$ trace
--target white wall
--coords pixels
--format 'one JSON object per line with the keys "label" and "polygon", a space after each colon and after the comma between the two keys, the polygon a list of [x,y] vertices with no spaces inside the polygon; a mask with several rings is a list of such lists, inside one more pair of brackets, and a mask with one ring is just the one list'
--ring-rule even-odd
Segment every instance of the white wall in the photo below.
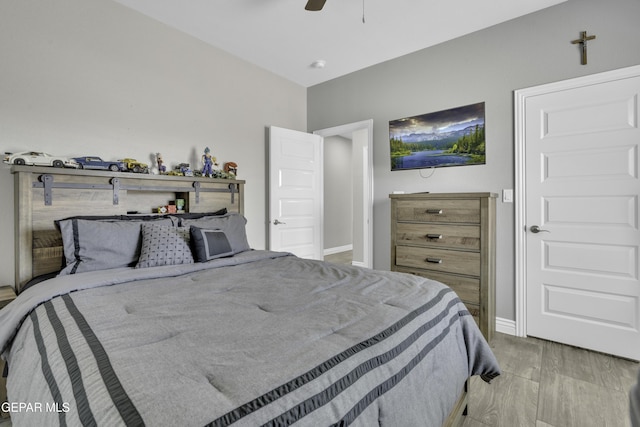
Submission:
{"label": "white wall", "polygon": [[[37,0],[0,1],[0,151],[40,150],[60,155],[98,155],[108,159],[131,157],[150,163],[152,153],[161,152],[168,167],[184,161],[193,163],[208,145],[219,162],[234,161],[239,164],[239,178],[247,180],[245,201],[249,242],[255,248],[265,248],[265,127],[272,125],[301,130],[307,130],[306,89],[176,31],[112,1],[102,0],[58,0],[50,2]],[[14,284],[13,234],[13,179],[8,166],[1,164],[0,170],[0,210],[0,284]]]}
{"label": "white wall", "polygon": [[[434,192],[487,191],[496,192],[514,187],[513,112],[513,91],[517,89],[628,66],[640,64],[640,50],[637,45],[640,35],[640,0],[570,0],[565,3],[390,61],[308,88],[308,129],[320,129],[370,118],[374,121],[374,268],[388,269],[390,264],[390,205],[388,195],[395,190],[410,192],[430,191]],[[435,175],[427,179],[421,177],[418,171],[390,172],[388,125],[389,120],[446,109],[483,101],[486,105],[487,165],[436,169]],[[497,317],[515,320],[514,259],[514,205],[499,202],[497,209]],[[589,44],[589,65],[581,66],[578,48],[570,43],[583,29],[598,37]]]}

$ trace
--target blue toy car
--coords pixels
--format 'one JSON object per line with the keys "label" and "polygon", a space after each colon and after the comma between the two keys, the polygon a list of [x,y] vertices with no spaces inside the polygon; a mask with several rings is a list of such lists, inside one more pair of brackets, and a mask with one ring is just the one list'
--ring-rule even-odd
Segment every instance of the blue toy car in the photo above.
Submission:
{"label": "blue toy car", "polygon": [[72,159],[78,164],[80,169],[86,169],[109,170],[115,172],[127,170],[123,161],[103,161],[100,157],[94,156],[86,156],[84,157],[76,157]]}

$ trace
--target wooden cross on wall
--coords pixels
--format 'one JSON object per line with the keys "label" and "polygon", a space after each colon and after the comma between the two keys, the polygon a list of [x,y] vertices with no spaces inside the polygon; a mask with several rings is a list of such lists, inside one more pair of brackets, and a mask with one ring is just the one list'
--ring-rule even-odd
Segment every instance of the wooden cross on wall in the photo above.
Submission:
{"label": "wooden cross on wall", "polygon": [[587,36],[587,31],[582,31],[580,34],[580,39],[574,40],[570,42],[573,44],[580,44],[581,54],[581,65],[587,65],[587,42],[596,38],[596,35]]}

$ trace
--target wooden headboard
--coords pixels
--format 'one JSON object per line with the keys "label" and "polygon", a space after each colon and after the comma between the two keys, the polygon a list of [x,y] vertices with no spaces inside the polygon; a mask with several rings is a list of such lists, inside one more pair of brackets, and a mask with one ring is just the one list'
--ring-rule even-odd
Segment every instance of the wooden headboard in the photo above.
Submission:
{"label": "wooden headboard", "polygon": [[15,284],[18,291],[32,278],[42,274],[59,271],[63,260],[63,249],[61,236],[53,221],[73,216],[100,215],[123,215],[128,213],[151,214],[157,211],[158,207],[168,205],[177,199],[185,199],[185,211],[193,213],[216,211],[224,207],[230,212],[244,213],[244,180],[238,180],[96,171],[43,167],[13,166],[10,172],[14,174],[15,214]]}

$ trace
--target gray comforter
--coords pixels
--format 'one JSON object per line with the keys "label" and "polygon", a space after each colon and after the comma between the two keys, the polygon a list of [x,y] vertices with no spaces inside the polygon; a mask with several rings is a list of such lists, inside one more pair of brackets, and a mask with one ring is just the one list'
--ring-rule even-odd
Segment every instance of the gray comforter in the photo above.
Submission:
{"label": "gray comforter", "polygon": [[28,289],[0,312],[0,349],[9,366],[7,385],[14,426],[76,425],[223,426],[289,425],[314,426],[330,425],[439,426],[449,414],[468,376],[481,374],[486,381],[500,373],[494,357],[464,305],[447,286],[415,276],[333,265],[274,252],[252,251],[202,264],[141,269],[126,268],[58,277]]}

